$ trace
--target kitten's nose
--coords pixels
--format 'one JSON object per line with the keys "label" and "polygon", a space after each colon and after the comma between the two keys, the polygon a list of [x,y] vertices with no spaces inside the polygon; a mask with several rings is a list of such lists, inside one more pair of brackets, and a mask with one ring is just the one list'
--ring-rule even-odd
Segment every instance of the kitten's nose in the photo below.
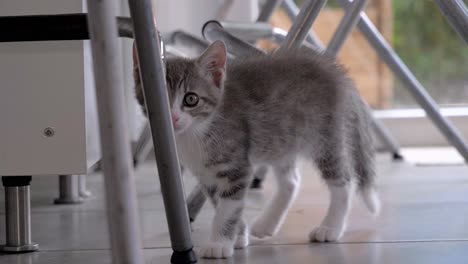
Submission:
{"label": "kitten's nose", "polygon": [[178,120],[179,120],[179,118],[176,114],[172,113],[171,114],[172,118],[172,122],[174,126]]}

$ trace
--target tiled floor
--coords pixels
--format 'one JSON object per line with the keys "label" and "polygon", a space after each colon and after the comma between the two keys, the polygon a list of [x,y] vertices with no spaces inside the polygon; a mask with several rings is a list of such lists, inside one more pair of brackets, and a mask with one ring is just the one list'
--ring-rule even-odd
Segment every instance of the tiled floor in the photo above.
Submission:
{"label": "tiled floor", "polygon": [[[327,263],[468,263],[468,166],[416,166],[405,163],[392,163],[387,156],[379,156],[378,168],[380,192],[383,203],[382,214],[374,220],[366,211],[358,199],[354,201],[347,232],[339,244],[308,244],[307,233],[323,218],[328,202],[327,193],[312,167],[301,163],[303,174],[303,186],[299,197],[291,210],[284,226],[276,237],[265,240],[253,240],[249,249],[236,251],[232,260],[200,260],[199,263],[276,263],[280,264]],[[110,263],[110,255],[101,175],[90,175],[89,184],[94,197],[82,205],[51,205],[57,193],[57,177],[47,176],[33,178],[32,189],[32,222],[33,238],[40,246],[40,252],[18,255],[0,255],[0,264],[39,263],[43,264],[62,263]],[[137,183],[144,251],[146,263],[168,263],[171,253],[166,223],[154,164],[149,162],[137,169]],[[265,189],[251,192],[247,204],[247,219],[251,221],[274,190],[273,182],[267,180]],[[206,237],[213,211],[207,204],[193,226],[194,245],[199,246]],[[0,243],[4,242],[3,196],[1,198]],[[193,179],[186,178],[187,192],[193,184]]]}

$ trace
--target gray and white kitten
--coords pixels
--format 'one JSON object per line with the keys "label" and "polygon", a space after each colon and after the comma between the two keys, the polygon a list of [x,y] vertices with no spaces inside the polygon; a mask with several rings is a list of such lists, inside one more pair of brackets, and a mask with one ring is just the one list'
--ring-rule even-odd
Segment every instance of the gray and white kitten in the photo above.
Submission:
{"label": "gray and white kitten", "polygon": [[243,58],[226,65],[226,48],[222,42],[216,41],[198,59],[192,60],[181,58],[167,59],[167,82],[178,151],[182,165],[196,175],[215,205],[215,212],[209,242],[201,249],[201,256],[209,258],[223,258],[232,256],[234,248],[244,248],[249,244],[248,227],[242,216],[245,196],[255,168],[259,166],[271,166],[278,184],[278,189],[271,202],[256,220],[250,229],[250,234],[260,238],[276,235],[298,191],[301,177],[296,167],[296,160],[300,156],[314,163],[320,171],[329,189],[331,199],[327,214],[320,225],[312,230],[309,235],[310,241],[337,241],[343,233],[355,185],[370,212],[377,214],[379,209],[379,200],[375,190],[372,140],[369,129],[370,125],[361,99],[352,82],[332,58],[308,50],[280,53],[269,56]]}

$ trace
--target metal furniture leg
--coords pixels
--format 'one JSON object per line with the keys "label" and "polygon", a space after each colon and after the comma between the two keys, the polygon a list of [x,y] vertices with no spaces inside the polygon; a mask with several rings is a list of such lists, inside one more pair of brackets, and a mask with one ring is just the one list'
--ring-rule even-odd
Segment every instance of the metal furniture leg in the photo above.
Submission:
{"label": "metal furniture leg", "polygon": [[354,0],[351,5],[346,11],[335,32],[326,49],[326,53],[330,54],[336,57],[339,51],[343,45],[345,41],[349,36],[349,35],[356,25],[359,19],[359,15],[364,8],[368,0]]}
{"label": "metal furniture leg", "polygon": [[[203,27],[202,33],[206,39],[210,41],[214,41],[218,39],[224,40],[228,46],[231,40],[237,43],[242,43],[235,45],[231,47],[236,49],[232,52],[240,56],[245,56],[248,54],[256,54],[254,49],[258,50],[258,49],[249,45],[244,45],[242,40],[239,39],[224,30],[224,29],[220,23],[216,21],[208,21]],[[369,115],[370,115],[373,122],[373,126],[377,134],[382,140],[383,142],[391,152],[394,160],[402,160],[403,158],[399,152],[399,148],[396,142],[378,121],[372,117],[370,109],[367,109]],[[264,176],[261,176],[266,174],[266,168],[259,168],[254,177],[251,187],[254,188],[262,183]],[[194,193],[190,197],[196,197]],[[192,214],[192,218],[194,218]]]}
{"label": "metal furniture leg", "polygon": [[206,41],[188,33],[183,31],[175,31],[170,35],[168,39],[170,43],[177,46],[178,45],[183,45],[188,46],[194,49],[199,54],[201,54],[209,45]]}
{"label": "metal furniture leg", "polygon": [[265,53],[248,43],[243,41],[236,37],[235,37],[224,30],[220,22],[212,20],[205,23],[202,28],[202,34],[205,39],[211,42],[217,39],[223,40],[227,47],[228,52],[235,56],[250,55],[256,56],[257,55],[264,55]]}
{"label": "metal furniture leg", "polygon": [[221,25],[224,30],[246,42],[254,42],[260,39],[273,39],[274,29],[269,23],[263,22],[234,22],[218,21]]}
{"label": "metal furniture leg", "polygon": [[[394,139],[390,133],[383,125],[383,124],[372,116],[372,111],[369,107],[367,111],[370,116],[375,134],[380,138],[386,149],[392,153],[393,160],[401,160],[404,158],[400,153],[400,148],[398,142]],[[355,3],[354,5],[353,12],[347,13],[347,19],[345,16],[342,20],[339,27],[335,33],[332,41],[335,52],[337,52],[339,47],[341,47],[353,26],[353,25],[348,23],[357,23],[355,16],[359,14],[358,10],[363,8],[360,6],[366,4],[361,2],[362,3]],[[291,0],[284,0],[283,7],[286,11],[291,20],[295,20],[298,12],[298,9],[295,3]],[[318,38],[314,38],[314,42],[320,52],[325,50],[323,45]]]}
{"label": "metal furniture leg", "polygon": [[[366,107],[366,111],[367,111],[372,123],[372,127],[378,138],[381,140],[387,151],[389,151],[392,155],[393,160],[398,161],[400,161],[404,159],[402,155],[400,153],[400,147],[398,143],[395,139],[379,120],[373,117],[372,112],[372,110],[368,107]],[[316,47],[317,51],[323,52],[325,48],[321,47]],[[276,35],[279,37],[282,35]]]}
{"label": "metal furniture leg", "polygon": [[[187,204],[190,222],[194,222],[199,213],[203,206],[206,201],[206,197],[202,190],[202,185],[196,185],[189,195],[187,199]],[[267,171],[267,167],[262,166],[255,171],[251,184],[250,189],[262,189],[262,183],[266,176]]]}
{"label": "metal furniture leg", "polygon": [[187,203],[188,211],[190,222],[194,222],[196,218],[203,206],[206,201],[206,197],[202,190],[202,186],[199,184],[194,187],[194,188],[189,195],[187,199]]}
{"label": "metal furniture leg", "polygon": [[308,0],[303,4],[288,33],[285,40],[281,45],[280,50],[286,50],[298,48],[302,43],[308,34],[313,23],[319,14],[321,10],[327,1],[328,0]]}
{"label": "metal furniture leg", "polygon": [[[377,52],[381,59],[386,63],[396,76],[398,76],[405,86],[421,107],[424,109],[428,116],[439,129],[446,138],[458,151],[468,164],[468,146],[461,134],[453,125],[449,120],[442,116],[436,103],[423,86],[416,78],[396,53],[390,46],[365,14],[361,11],[358,27],[371,45]],[[338,2],[346,9],[351,3],[347,0],[339,0]]]}
{"label": "metal furniture leg", "polygon": [[400,148],[398,143],[395,139],[379,120],[373,117],[372,114],[372,110],[370,107],[366,107],[366,110],[371,118],[371,124],[376,135],[382,142],[383,144],[386,148],[392,155],[393,160],[396,161],[402,161],[404,158],[400,152]]}
{"label": "metal furniture leg", "polygon": [[257,22],[268,22],[271,16],[277,7],[281,4],[282,0],[267,0],[262,8],[262,9],[257,19]]}
{"label": "metal furniture leg", "polygon": [[125,109],[124,90],[122,76],[121,53],[118,43],[117,26],[115,22],[116,12],[116,2],[111,0],[104,0],[98,1],[88,0],[88,25],[91,41],[94,74],[96,87],[96,93],[102,156],[102,165],[104,177],[111,246],[112,250],[112,263],[132,263],[139,264],[144,262],[142,255],[142,244],[139,225],[139,215],[137,201],[135,181],[132,163],[130,140]]}
{"label": "metal furniture leg", "polygon": [[[187,203],[188,211],[190,222],[194,222],[199,213],[203,206],[206,201],[206,197],[202,190],[202,185],[196,185],[189,195],[187,199]],[[262,183],[266,177],[267,169],[266,167],[260,167],[255,173],[250,188],[253,189],[262,189]]]}
{"label": "metal furniture leg", "polygon": [[468,44],[468,8],[462,0],[435,0],[435,2],[453,28],[459,35],[463,39],[466,44]]}
{"label": "metal furniture leg", "polygon": [[154,18],[151,4],[151,0],[129,0],[129,5],[134,24],[134,32],[143,87],[148,116],[151,127],[161,187],[169,230],[173,252],[170,263],[195,263],[196,259],[191,238],[190,224],[181,181],[181,172],[177,154],[168,98],[165,79],[164,66],[161,56],[160,38],[154,24]]}
{"label": "metal furniture leg", "polygon": [[[255,42],[260,39],[269,39],[273,41],[278,44],[280,44],[286,39],[287,31],[280,28],[273,27],[269,24],[264,22],[236,22],[218,21],[221,25],[224,30],[243,41],[248,43]],[[312,43],[306,42],[302,44],[305,47],[322,52],[323,48],[321,49],[316,45]]]}
{"label": "metal furniture leg", "polygon": [[[355,0],[350,7],[346,12],[343,18],[337,28],[334,34],[327,47],[326,52],[332,56],[336,56],[346,40],[347,39],[359,20],[361,11],[363,10],[368,0]],[[383,142],[386,147],[392,154],[394,160],[401,160],[404,158],[400,153],[398,144],[394,138],[393,138],[382,124],[372,116],[372,110],[368,107],[366,107],[366,111],[371,118],[372,122],[373,128],[377,135]]]}
{"label": "metal furniture leg", "polygon": [[[237,55],[244,55],[248,52],[250,54],[257,54],[257,49],[247,43],[243,43],[236,40],[233,43],[233,38],[224,32],[224,29],[235,35],[241,35],[249,40],[252,40],[256,37],[267,37],[271,36],[275,37],[277,41],[281,42],[284,38],[283,36],[275,33],[273,28],[267,24],[258,23],[254,24],[252,28],[246,28],[250,25],[247,23],[241,23],[223,22],[209,21],[204,28],[203,33],[208,40],[221,39],[229,44],[232,43],[230,51],[231,52]],[[347,36],[348,31],[352,29],[352,25],[357,22],[359,11],[364,5],[364,1],[359,0],[355,5],[356,7],[352,13],[347,13],[349,17],[342,21],[340,29],[334,37],[332,47],[333,45],[335,52],[343,44]],[[388,150],[392,153],[394,161],[403,159],[399,151],[399,146],[397,142],[379,121],[372,117],[373,125],[374,130]],[[288,12],[293,20],[299,10],[293,1],[286,0],[282,3],[288,3],[286,6]],[[323,51],[323,46],[317,38],[314,42],[318,49],[318,50]],[[216,34],[211,33],[212,30],[216,31]],[[372,110],[368,109],[370,115]]]}
{"label": "metal furniture leg", "polygon": [[[148,156],[151,152],[153,147],[153,143],[151,137],[151,130],[148,122],[142,130],[140,135],[133,149],[133,165],[135,168],[148,158]],[[94,172],[100,170],[100,161],[99,161],[91,167],[90,171]],[[80,178],[80,196],[87,197],[91,194],[87,191],[82,196],[82,181]],[[83,190],[87,190],[85,185]]]}
{"label": "metal furniture leg", "polygon": [[0,247],[0,252],[11,253],[22,253],[35,251],[39,249],[38,244],[31,242],[30,195],[30,186],[31,176],[2,176],[2,182],[5,189],[5,200],[6,234],[6,244],[1,246]]}
{"label": "metal furniture leg", "polygon": [[143,129],[133,151],[133,159],[134,167],[137,167],[141,162],[145,161],[152,150],[153,146],[153,143],[151,137],[151,129],[149,123],[147,123]]}
{"label": "metal furniture leg", "polygon": [[[295,0],[283,0],[281,4],[281,6],[284,10],[291,21],[294,21],[297,16],[299,12],[299,9],[294,1]],[[306,35],[306,39],[305,39],[308,43],[312,44],[317,47],[322,48],[324,47],[323,43],[321,42],[314,32],[309,30],[308,34]]]}
{"label": "metal furniture leg", "polygon": [[79,175],[60,175],[58,176],[59,180],[59,197],[54,200],[55,205],[56,204],[78,204],[83,203],[83,200],[79,193]]}
{"label": "metal furniture leg", "polygon": [[83,199],[85,199],[91,197],[92,194],[91,193],[87,188],[87,175],[79,175],[78,178],[79,192],[79,196]]}

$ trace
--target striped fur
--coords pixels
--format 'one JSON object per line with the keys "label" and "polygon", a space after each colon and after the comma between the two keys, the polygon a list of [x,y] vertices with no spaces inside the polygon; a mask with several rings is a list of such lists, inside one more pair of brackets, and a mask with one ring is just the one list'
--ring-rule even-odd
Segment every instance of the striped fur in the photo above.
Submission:
{"label": "striped fur", "polygon": [[[270,166],[280,186],[272,201],[251,227],[251,234],[258,237],[272,236],[278,231],[297,193],[301,178],[294,164],[299,156],[316,164],[329,188],[331,196],[330,208],[321,225],[310,232],[310,239],[317,241],[336,241],[343,233],[353,191],[355,186],[370,208],[378,208],[378,201],[375,191],[375,175],[373,165],[373,148],[365,106],[351,81],[343,70],[332,58],[307,50],[263,56],[236,59],[226,66],[226,48],[222,42],[216,41],[196,60],[180,58],[168,59],[166,76],[179,156],[183,166],[191,171],[206,188],[207,193],[212,199],[216,209],[210,240],[200,253],[205,257],[220,258],[232,256],[234,247],[244,247],[248,244],[247,227],[242,219],[242,210],[247,189],[254,169],[259,166]],[[188,106],[184,100],[188,92],[196,94],[199,101],[195,106]],[[136,85],[137,96],[142,96],[141,85]]]}

